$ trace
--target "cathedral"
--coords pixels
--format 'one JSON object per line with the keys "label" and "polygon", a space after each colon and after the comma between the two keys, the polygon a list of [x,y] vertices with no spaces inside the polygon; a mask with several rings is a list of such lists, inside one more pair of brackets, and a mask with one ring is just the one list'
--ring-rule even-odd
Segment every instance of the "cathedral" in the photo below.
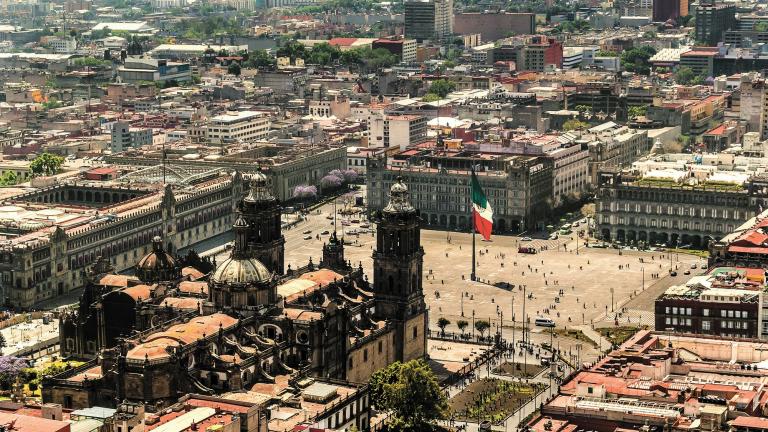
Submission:
{"label": "cathedral", "polygon": [[427,311],[422,288],[423,250],[420,244],[420,212],[411,205],[407,186],[400,180],[391,187],[388,206],[376,213],[377,241],[373,256],[373,278],[344,259],[344,242],[333,233],[323,248],[321,262],[294,269],[284,269],[284,240],[280,224],[281,207],[264,175],[259,172],[251,178],[249,190],[233,210],[236,216],[232,228],[235,238],[230,256],[219,264],[192,254],[176,258],[164,250],[162,238],[154,238],[151,252],[137,262],[133,276],[114,274],[107,260],[99,259],[87,270],[88,285],[76,309],[62,315],[60,323],[62,357],[87,360],[84,365],[44,379],[42,389],[44,402],[60,403],[65,409],[98,406],[115,407],[125,403],[142,403],[149,412],[164,409],[186,393],[213,395],[242,391],[254,391],[268,384],[300,381],[304,376],[340,380],[350,383],[366,383],[373,372],[393,362],[421,358],[426,355]]}

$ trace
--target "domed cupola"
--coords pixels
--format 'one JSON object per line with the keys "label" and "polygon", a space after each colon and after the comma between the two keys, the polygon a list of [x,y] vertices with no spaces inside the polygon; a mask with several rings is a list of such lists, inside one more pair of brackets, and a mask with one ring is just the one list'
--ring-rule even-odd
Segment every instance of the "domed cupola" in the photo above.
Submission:
{"label": "domed cupola", "polygon": [[147,283],[176,280],[180,277],[180,269],[176,261],[171,255],[164,251],[162,238],[159,236],[155,236],[152,241],[152,246],[153,250],[142,258],[135,267],[136,276],[142,281]]}
{"label": "domed cupola", "polygon": [[262,263],[248,247],[248,233],[251,227],[246,219],[241,214],[232,226],[235,233],[235,242],[231,257],[219,264],[209,279],[209,287],[210,299],[218,311],[227,310],[233,310],[246,315],[253,314],[277,302],[276,275]]}

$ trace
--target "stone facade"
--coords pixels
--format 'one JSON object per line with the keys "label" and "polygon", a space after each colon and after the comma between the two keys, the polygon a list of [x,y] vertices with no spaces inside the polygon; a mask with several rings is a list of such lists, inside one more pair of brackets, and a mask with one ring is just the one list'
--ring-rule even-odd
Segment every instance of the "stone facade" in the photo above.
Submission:
{"label": "stone facade", "polygon": [[601,172],[596,207],[596,235],[605,240],[618,240],[624,242],[642,241],[649,245],[660,244],[686,246],[697,248],[706,247],[709,241],[720,238],[733,230],[755,214],[759,207],[764,205],[768,198],[765,179],[754,178],[743,188],[732,188],[673,185],[657,185],[641,183],[634,176],[614,170]]}
{"label": "stone facade", "polygon": [[[95,335],[87,335],[81,343],[97,347],[96,357],[82,366],[43,380],[43,397],[46,402],[57,402],[70,409],[96,405],[115,406],[123,402],[144,404],[151,413],[171,404],[188,392],[211,395],[250,389],[281,382],[298,383],[305,375],[356,383],[368,381],[372,373],[392,362],[422,358],[426,355],[427,311],[422,289],[423,251],[420,245],[420,213],[410,204],[408,190],[400,181],[392,187],[390,204],[380,212],[372,283],[360,268],[353,268],[344,260],[343,245],[334,235],[325,246],[319,267],[311,263],[282,276],[255,257],[272,247],[281,248],[283,243],[272,243],[271,238],[283,238],[272,218],[252,218],[251,204],[268,213],[280,206],[277,200],[272,199],[261,176],[252,180],[250,192],[237,204],[238,214],[233,226],[236,241],[230,258],[218,265],[206,282],[204,273],[187,266],[172,274],[164,266],[153,273],[148,265],[142,270],[144,277],[159,281],[149,286],[131,277],[103,274],[112,270],[103,264],[88,271],[101,282],[97,291],[87,290],[77,310],[67,313],[62,322],[62,338],[72,338],[79,316],[90,317]],[[98,309],[106,311],[105,301],[111,296],[121,297],[126,313],[109,320],[99,319]],[[276,228],[275,237],[253,238],[253,232]],[[355,426],[367,430],[368,415],[359,415]],[[65,356],[90,358],[77,350],[62,350]],[[125,280],[128,287],[106,286],[104,281]],[[183,310],[177,305],[192,301],[200,310]],[[279,256],[276,268],[282,267],[282,254],[267,253],[265,257]],[[176,258],[174,269],[187,264]],[[99,333],[112,335],[101,339]]]}

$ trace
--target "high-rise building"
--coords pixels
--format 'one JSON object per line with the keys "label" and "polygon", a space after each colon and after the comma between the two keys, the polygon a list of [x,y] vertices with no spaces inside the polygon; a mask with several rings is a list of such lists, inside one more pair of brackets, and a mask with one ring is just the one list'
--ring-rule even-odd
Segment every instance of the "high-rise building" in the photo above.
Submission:
{"label": "high-rise building", "polygon": [[688,15],[688,0],[653,0],[653,14],[652,18],[654,22],[664,22],[670,19],[677,20],[679,17]]}
{"label": "high-rise building", "polygon": [[699,5],[696,9],[695,20],[695,35],[698,42],[714,46],[723,39],[723,35],[725,31],[737,28],[737,24],[735,16],[736,12],[736,5],[714,4],[708,4],[704,3]]}
{"label": "high-rise building", "polygon": [[420,42],[424,40],[435,40],[439,41],[449,38],[453,33],[453,0],[410,0],[405,2],[405,36],[409,38],[413,38]]}
{"label": "high-rise building", "polygon": [[766,127],[768,106],[766,106],[766,93],[768,90],[765,80],[757,73],[753,72],[742,75],[740,85],[741,95],[739,115],[740,120],[746,121],[747,132],[756,132],[760,134],[760,139],[763,140],[768,136],[768,131]]}

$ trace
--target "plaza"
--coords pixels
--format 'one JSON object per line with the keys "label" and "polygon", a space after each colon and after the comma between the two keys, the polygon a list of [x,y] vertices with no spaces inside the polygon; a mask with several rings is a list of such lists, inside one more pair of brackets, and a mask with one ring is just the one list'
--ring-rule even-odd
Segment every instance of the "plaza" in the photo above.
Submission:
{"label": "plaza", "polygon": [[[614,325],[616,319],[623,325],[653,325],[653,299],[670,285],[684,283],[689,277],[683,273],[694,263],[701,264],[705,261],[694,255],[656,251],[621,250],[610,248],[586,248],[582,239],[577,252],[575,236],[565,236],[555,240],[534,239],[528,242],[513,236],[493,236],[489,243],[477,238],[477,282],[470,281],[472,234],[424,229],[420,234],[424,251],[424,290],[430,310],[431,327],[436,330],[436,321],[442,316],[452,322],[445,330],[458,333],[457,321],[466,320],[469,324],[465,332],[473,332],[473,319],[490,321],[492,334],[500,323],[507,332],[512,325],[512,315],[518,328],[522,328],[523,310],[532,323],[537,316],[550,318],[560,327]],[[333,206],[327,203],[291,229],[284,231],[286,239],[286,268],[305,265],[311,258],[314,263],[320,263],[320,244],[329,237],[320,233],[327,231],[333,232],[332,220]],[[345,256],[355,267],[361,263],[366,272],[370,272],[375,236],[371,232],[355,235],[345,234]],[[517,253],[520,246],[532,247],[540,251],[535,254]],[[360,225],[343,226],[339,223],[338,232],[347,231]],[[677,276],[669,276],[670,268],[677,271]],[[531,323],[532,331],[540,331]]]}

